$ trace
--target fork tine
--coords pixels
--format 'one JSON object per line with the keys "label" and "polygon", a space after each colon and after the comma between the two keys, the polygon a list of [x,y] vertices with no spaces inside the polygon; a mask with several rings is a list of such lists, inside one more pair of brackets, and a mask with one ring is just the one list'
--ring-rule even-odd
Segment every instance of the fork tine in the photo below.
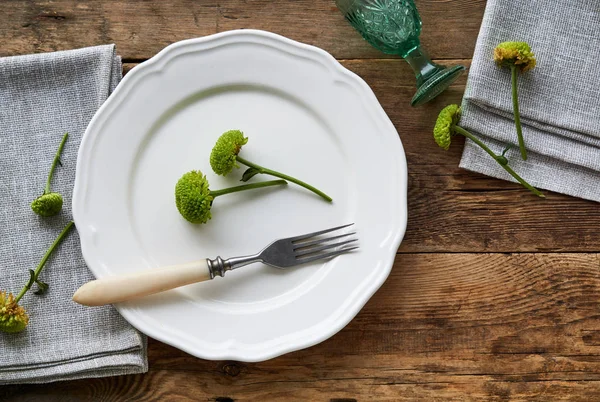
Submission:
{"label": "fork tine", "polygon": [[349,223],[351,224],[348,224],[332,228],[323,230],[294,237],[288,238],[289,241],[294,242],[301,240],[303,240],[316,236],[334,231],[348,227],[354,225],[354,223]]}
{"label": "fork tine", "polygon": [[302,264],[322,259],[334,257],[351,251],[360,248],[357,246],[353,246],[355,247],[349,247],[339,250],[321,254],[315,256],[309,257],[302,257],[296,259]]}
{"label": "fork tine", "polygon": [[293,243],[295,247],[294,251],[304,248],[309,247],[323,243],[342,238],[357,234],[355,233],[357,232],[349,232],[351,233],[347,233],[340,235],[333,236],[316,240],[312,241],[307,241],[303,242]]}
{"label": "fork tine", "polygon": [[295,252],[296,257],[299,257],[316,253],[322,251],[341,246],[357,241],[359,239],[352,239],[348,240],[332,244],[328,244],[318,247],[309,248],[305,250],[297,251]]}

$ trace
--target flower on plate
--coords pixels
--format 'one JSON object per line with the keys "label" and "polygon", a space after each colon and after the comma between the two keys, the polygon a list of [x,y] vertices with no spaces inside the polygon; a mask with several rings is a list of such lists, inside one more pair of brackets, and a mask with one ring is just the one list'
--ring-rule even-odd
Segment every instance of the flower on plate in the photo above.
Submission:
{"label": "flower on plate", "polygon": [[211,209],[213,198],[211,194],[206,176],[199,171],[190,171],[182,176],[177,183],[175,188],[176,206],[181,215],[187,220],[192,223],[205,223],[211,219]]}
{"label": "flower on plate", "polygon": [[231,172],[233,168],[238,168],[239,166],[236,162],[236,158],[242,147],[244,145],[248,142],[248,138],[244,136],[240,130],[229,130],[220,136],[212,150],[210,157],[210,164],[214,172],[219,175],[226,175]]}

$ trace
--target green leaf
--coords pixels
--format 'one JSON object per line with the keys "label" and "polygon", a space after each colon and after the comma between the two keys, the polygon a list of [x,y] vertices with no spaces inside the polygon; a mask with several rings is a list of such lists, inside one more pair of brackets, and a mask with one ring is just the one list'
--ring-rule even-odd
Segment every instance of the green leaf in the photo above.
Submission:
{"label": "green leaf", "polygon": [[502,155],[500,156],[496,156],[496,160],[500,165],[504,166],[508,165],[508,161],[506,157]]}
{"label": "green leaf", "polygon": [[30,276],[28,283],[27,282],[26,286],[28,289],[31,288],[31,287],[35,281],[35,274],[34,270],[31,269],[29,270]]}
{"label": "green leaf", "polygon": [[241,181],[244,182],[246,182],[256,175],[260,173],[260,170],[256,169],[257,168],[250,167],[243,173]]}
{"label": "green leaf", "polygon": [[37,280],[35,281],[38,286],[38,290],[34,292],[34,294],[39,295],[41,295],[47,292],[49,288],[49,285],[46,283],[40,280]]}

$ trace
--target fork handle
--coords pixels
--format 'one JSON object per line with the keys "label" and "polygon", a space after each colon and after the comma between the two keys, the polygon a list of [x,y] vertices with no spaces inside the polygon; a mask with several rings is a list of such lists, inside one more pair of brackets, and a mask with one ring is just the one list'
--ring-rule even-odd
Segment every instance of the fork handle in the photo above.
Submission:
{"label": "fork handle", "polygon": [[73,296],[73,301],[86,306],[98,306],[116,303],[161,292],[182,286],[212,279],[207,259],[197,261],[124,275],[109,277],[88,282],[79,288]]}

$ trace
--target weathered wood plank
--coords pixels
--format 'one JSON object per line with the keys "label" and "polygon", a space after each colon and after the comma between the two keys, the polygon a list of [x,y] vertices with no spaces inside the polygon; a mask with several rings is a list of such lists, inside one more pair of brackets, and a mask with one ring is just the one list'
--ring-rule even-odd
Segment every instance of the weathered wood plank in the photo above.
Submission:
{"label": "weathered wood plank", "polygon": [[[600,318],[598,308],[600,255],[594,254],[453,254],[459,252],[600,251],[600,209],[597,204],[551,193],[541,202],[516,185],[457,169],[463,142],[459,138],[446,153],[433,144],[430,132],[439,109],[449,102],[460,102],[466,77],[433,102],[416,110],[407,106],[415,88],[413,75],[403,60],[352,60],[361,58],[380,59],[388,57],[369,47],[341,17],[332,0],[158,1],[92,0],[5,0],[0,17],[1,56],[67,49],[114,42],[125,60],[145,60],[174,41],[235,28],[267,29],[326,49],[369,83],[400,133],[409,163],[409,228],[389,280],[345,330],[320,345],[259,364],[202,361],[156,341],[150,341],[150,373],[143,376],[126,376],[34,386],[0,386],[1,401],[54,400],[58,401],[183,400],[232,401],[305,400],[346,402],[368,400],[582,400],[600,400]],[[471,57],[485,4],[485,0],[416,0],[424,22],[422,41],[431,55],[450,64]]]}
{"label": "weathered wood plank", "polygon": [[[490,376],[464,376],[450,379],[428,380],[422,378],[396,381],[385,375],[374,378],[363,376],[359,378],[333,378],[315,381],[301,380],[290,382],[274,380],[253,382],[242,387],[215,383],[215,379],[203,380],[203,373],[162,370],[154,370],[143,376],[113,377],[95,380],[83,380],[56,384],[52,387],[32,386],[5,393],[5,402],[40,401],[54,402],[109,401],[132,401],[159,402],[168,401],[247,402],[282,401],[301,402],[312,401],[335,402],[384,401],[536,401],[593,401],[600,397],[600,383],[595,380],[572,381],[550,380],[533,381],[503,380]],[[366,370],[369,374],[378,368]]]}
{"label": "weathered wood plank", "polygon": [[[344,19],[332,0],[289,0],[271,1],[267,0],[245,1],[232,0],[214,1],[175,0],[163,1],[89,0],[85,1],[63,0],[11,0],[3,3],[0,15],[0,35],[3,41],[0,56],[69,49],[107,43],[116,43],[119,53],[127,60],[141,60],[151,57],[167,45],[176,41],[237,28],[251,28],[269,30],[297,40],[324,48],[338,58],[374,58],[389,57],[370,47]],[[425,48],[436,58],[471,58],[485,3],[485,0],[455,0],[448,2],[422,0],[417,2],[424,24],[422,39]]]}
{"label": "weathered wood plank", "polygon": [[[268,30],[294,39],[321,47],[339,58],[375,58],[388,57],[370,46],[360,36],[345,20],[333,1],[271,1],[267,0],[249,1],[226,0],[219,2],[218,31],[242,28],[255,28]],[[474,46],[485,4],[484,0],[456,0],[450,1],[416,0],[423,22],[423,29],[421,39],[425,49],[435,58],[469,58],[473,55]]]}
{"label": "weathered wood plank", "polygon": [[122,400],[126,398],[149,400],[206,400],[213,401],[314,400],[330,401],[335,399],[392,401],[422,398],[428,400],[595,400],[600,398],[600,302],[597,297],[600,290],[600,255],[596,254],[405,254],[398,257],[390,278],[356,318],[338,334],[321,344],[262,363],[213,362],[194,358],[174,348],[152,341],[150,345],[150,374],[38,386],[16,386],[0,388],[0,399],[7,401],[24,401],[43,394],[49,400]]}
{"label": "weathered wood plank", "polygon": [[119,0],[85,1],[63,0],[50,1],[38,0],[27,1],[13,0],[3,2],[0,17],[0,36],[2,40],[0,56],[4,56],[61,50],[112,43],[116,43],[120,55],[127,59],[147,59],[166,46],[178,40],[215,33],[216,29],[217,3],[210,1],[179,0],[175,1],[133,1]]}

